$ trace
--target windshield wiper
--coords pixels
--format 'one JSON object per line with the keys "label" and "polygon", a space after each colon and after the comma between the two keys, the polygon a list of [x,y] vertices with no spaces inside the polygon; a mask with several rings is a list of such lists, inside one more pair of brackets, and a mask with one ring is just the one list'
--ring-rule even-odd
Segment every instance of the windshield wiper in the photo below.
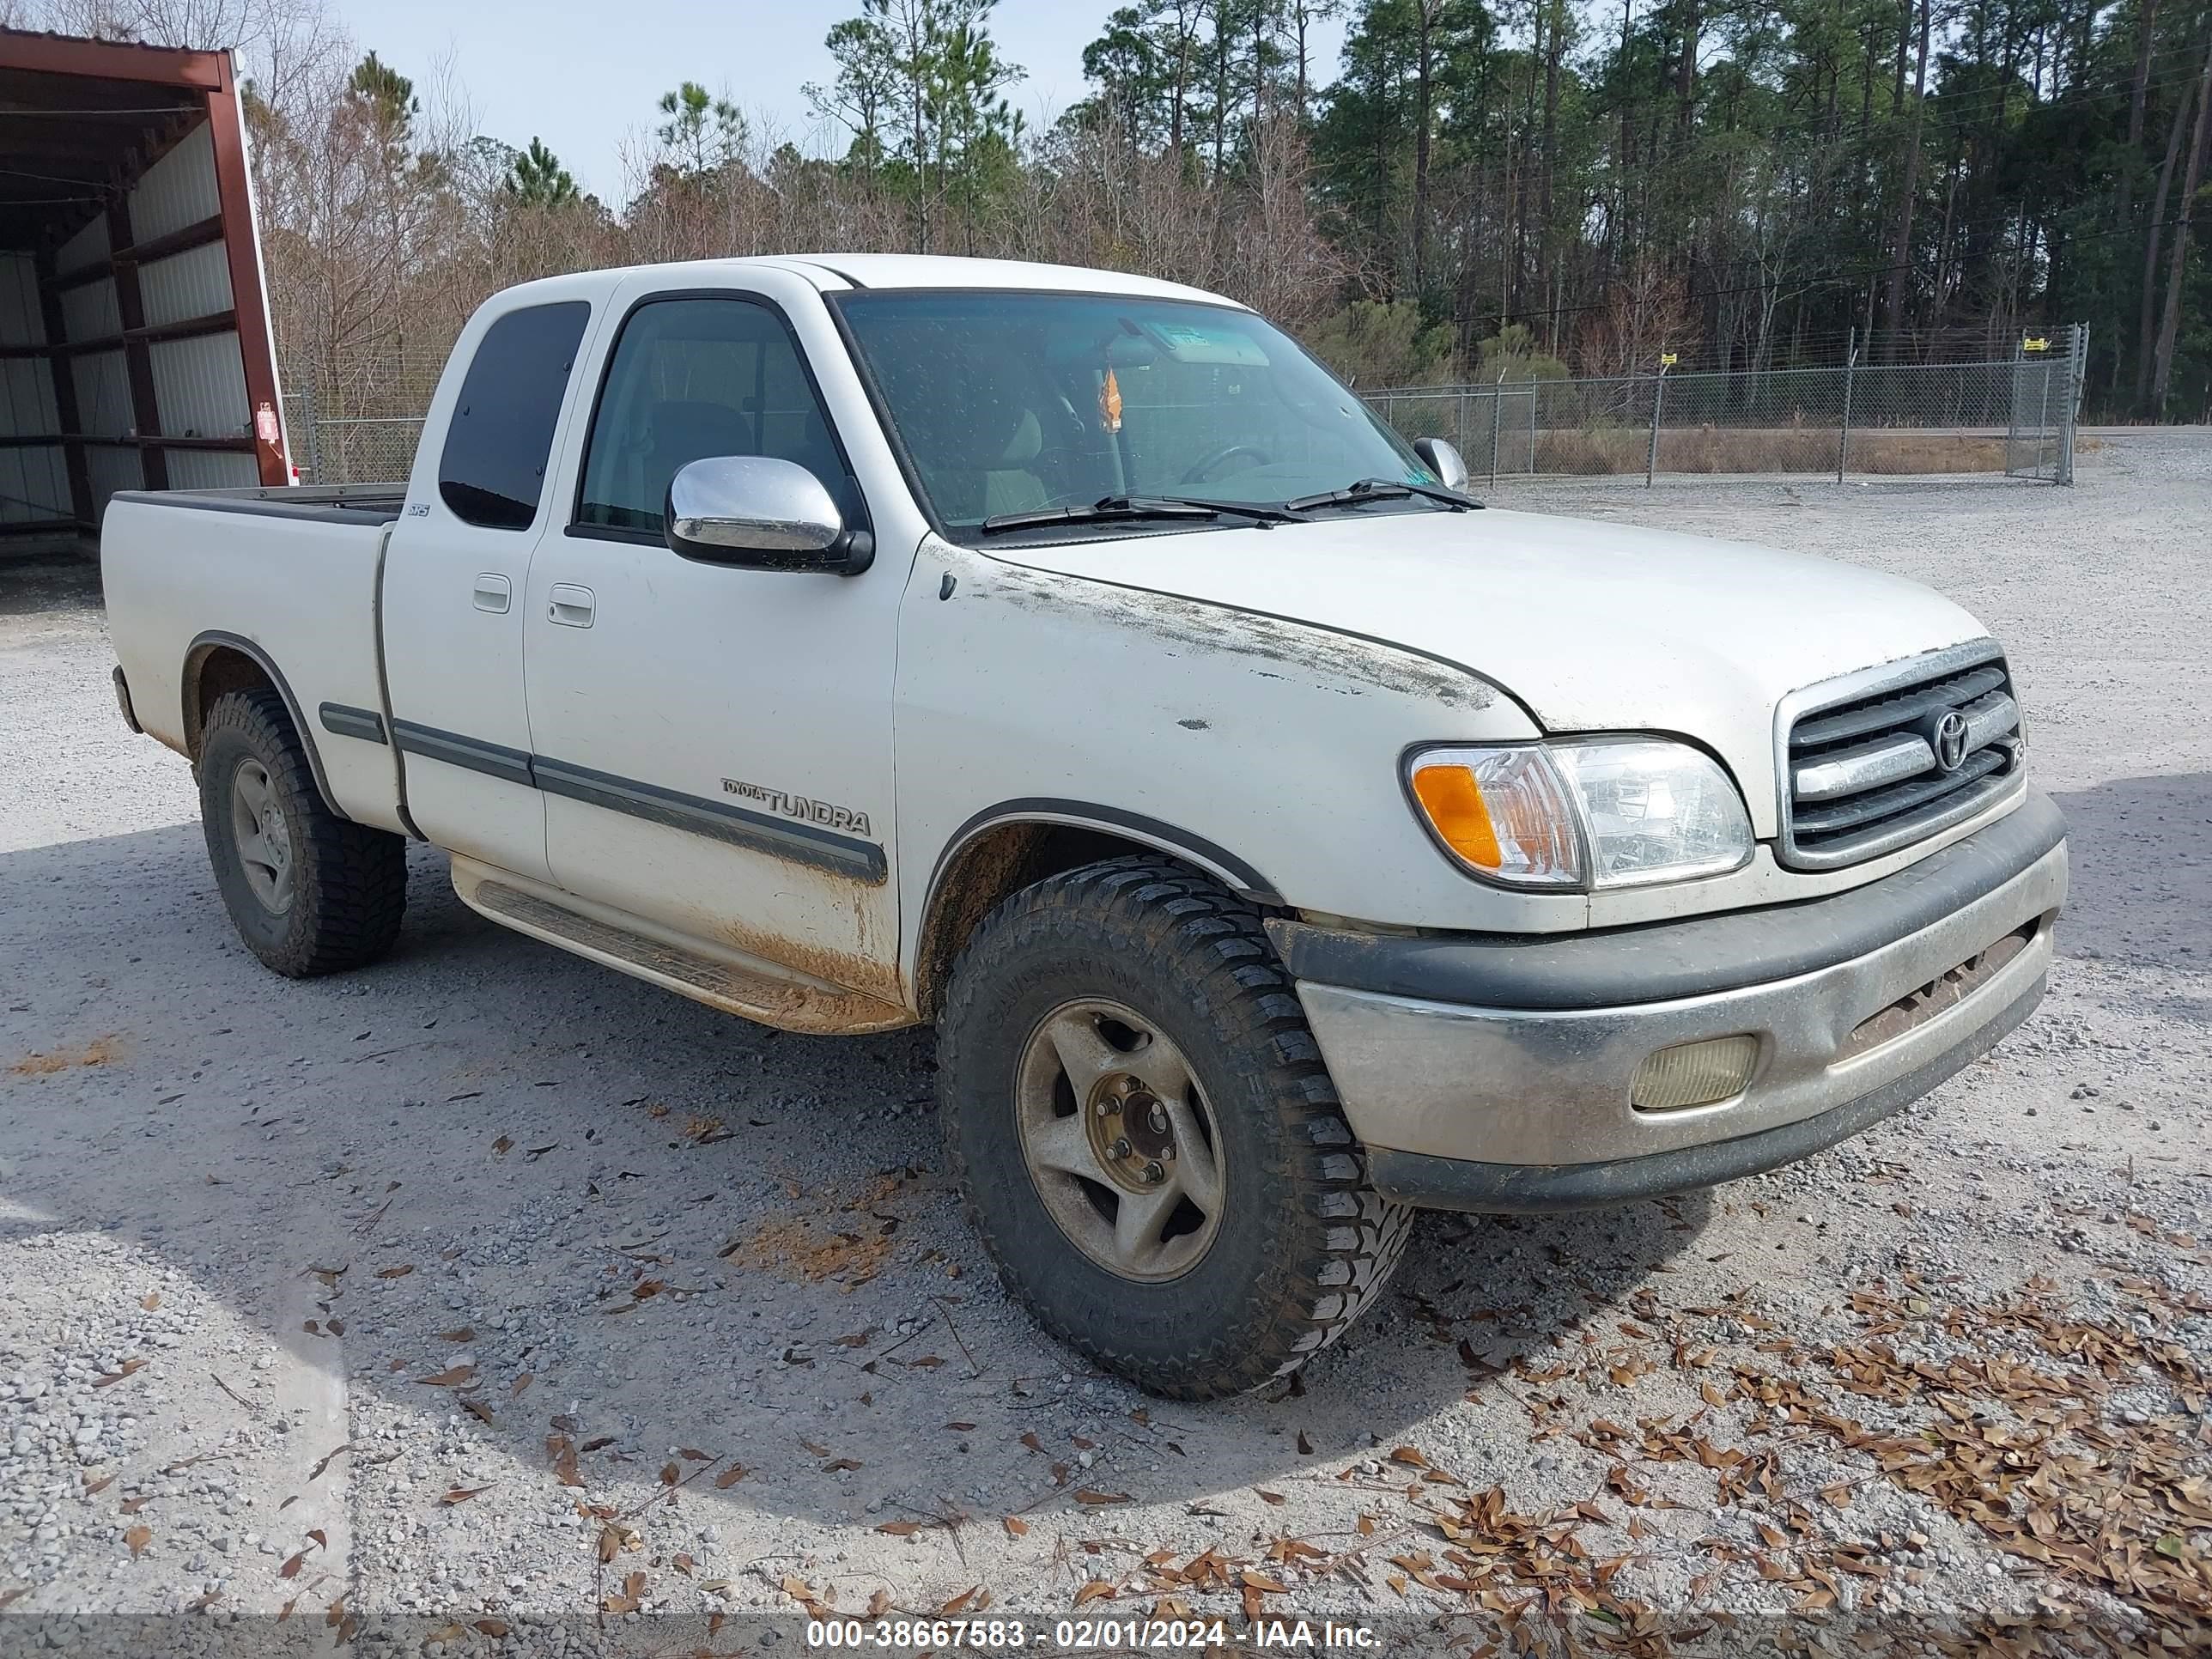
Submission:
{"label": "windshield wiper", "polygon": [[1208,520],[1224,514],[1250,518],[1263,524],[1303,521],[1299,514],[1286,507],[1169,496],[1108,495],[1092,503],[1000,514],[985,520],[977,527],[981,533],[991,534],[1066,524],[1148,520]]}
{"label": "windshield wiper", "polygon": [[1457,492],[1425,484],[1370,477],[1358,480],[1343,489],[1295,498],[1281,504],[1286,511],[1301,512],[1325,507],[1362,504],[1372,501],[1399,500],[1417,496],[1437,501],[1458,512],[1481,506],[1480,502]]}

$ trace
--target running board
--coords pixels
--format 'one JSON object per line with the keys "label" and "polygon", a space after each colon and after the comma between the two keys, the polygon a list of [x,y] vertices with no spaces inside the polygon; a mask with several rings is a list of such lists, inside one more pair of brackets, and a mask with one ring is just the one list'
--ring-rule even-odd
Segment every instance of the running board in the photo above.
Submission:
{"label": "running board", "polygon": [[915,1016],[902,1007],[860,993],[777,975],[720,959],[585,914],[496,878],[480,877],[459,857],[454,861],[455,892],[471,908],[504,926],[720,1009],[782,1030],[816,1035],[862,1034],[896,1029],[916,1023]]}

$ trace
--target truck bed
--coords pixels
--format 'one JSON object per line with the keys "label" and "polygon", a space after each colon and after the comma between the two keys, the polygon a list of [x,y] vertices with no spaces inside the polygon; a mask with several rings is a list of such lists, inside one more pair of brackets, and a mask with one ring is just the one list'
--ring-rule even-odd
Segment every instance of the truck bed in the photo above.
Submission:
{"label": "truck bed", "polygon": [[398,484],[118,492],[102,520],[101,564],[110,632],[137,720],[148,733],[192,756],[207,707],[224,689],[259,678],[276,684],[308,745],[322,790],[334,809],[364,823],[401,830],[394,752],[385,741],[388,720],[375,626],[385,542],[401,514],[405,486]]}

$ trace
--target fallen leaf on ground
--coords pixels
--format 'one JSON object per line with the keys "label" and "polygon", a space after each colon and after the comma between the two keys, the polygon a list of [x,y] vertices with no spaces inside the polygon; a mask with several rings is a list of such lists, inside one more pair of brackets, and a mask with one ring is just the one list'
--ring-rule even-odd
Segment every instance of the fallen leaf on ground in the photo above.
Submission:
{"label": "fallen leaf on ground", "polygon": [[149,1528],[142,1524],[128,1529],[125,1534],[125,1540],[133,1559],[138,1558],[151,1540],[153,1535]]}
{"label": "fallen leaf on ground", "polygon": [[456,1487],[447,1490],[440,1501],[441,1506],[451,1507],[464,1502],[491,1488],[490,1485],[472,1488],[463,1488]]}
{"label": "fallen leaf on ground", "polygon": [[534,1374],[526,1372],[518,1376],[511,1385],[509,1397],[513,1399],[519,1398],[531,1385],[534,1378]]}
{"label": "fallen leaf on ground", "polygon": [[452,1388],[463,1386],[474,1380],[477,1372],[473,1365],[460,1365],[430,1376],[414,1379],[417,1383],[427,1386]]}
{"label": "fallen leaf on ground", "polygon": [[726,1489],[740,1481],[748,1472],[744,1466],[733,1464],[716,1477],[714,1484],[718,1489]]}
{"label": "fallen leaf on ground", "polygon": [[641,1604],[647,1574],[641,1571],[632,1572],[626,1577],[623,1592],[604,1597],[601,1605],[603,1611],[619,1615],[636,1611]]}
{"label": "fallen leaf on ground", "polygon": [[1030,1530],[1029,1523],[1017,1516],[1009,1516],[1005,1517],[1002,1523],[1005,1529],[1010,1535],[1017,1537],[1026,1535]]}

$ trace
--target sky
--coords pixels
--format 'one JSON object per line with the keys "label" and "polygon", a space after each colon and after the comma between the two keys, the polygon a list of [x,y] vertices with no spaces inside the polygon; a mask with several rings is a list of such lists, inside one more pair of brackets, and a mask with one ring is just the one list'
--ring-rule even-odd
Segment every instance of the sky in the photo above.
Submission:
{"label": "sky", "polygon": [[[623,197],[623,146],[649,144],[659,95],[689,78],[732,99],[762,130],[815,152],[842,150],[842,133],[828,141],[812,119],[801,86],[835,78],[823,39],[835,22],[860,10],[856,0],[726,0],[708,6],[676,0],[337,0],[337,9],[356,43],[426,88],[446,64],[478,131],[520,147],[540,137],[587,190],[615,204]],[[1007,95],[1034,127],[1044,125],[1085,94],[1080,53],[1119,0],[1001,0],[991,22],[1002,56],[1029,70]],[[1315,32],[1315,81],[1332,79],[1344,29],[1339,21]]]}

